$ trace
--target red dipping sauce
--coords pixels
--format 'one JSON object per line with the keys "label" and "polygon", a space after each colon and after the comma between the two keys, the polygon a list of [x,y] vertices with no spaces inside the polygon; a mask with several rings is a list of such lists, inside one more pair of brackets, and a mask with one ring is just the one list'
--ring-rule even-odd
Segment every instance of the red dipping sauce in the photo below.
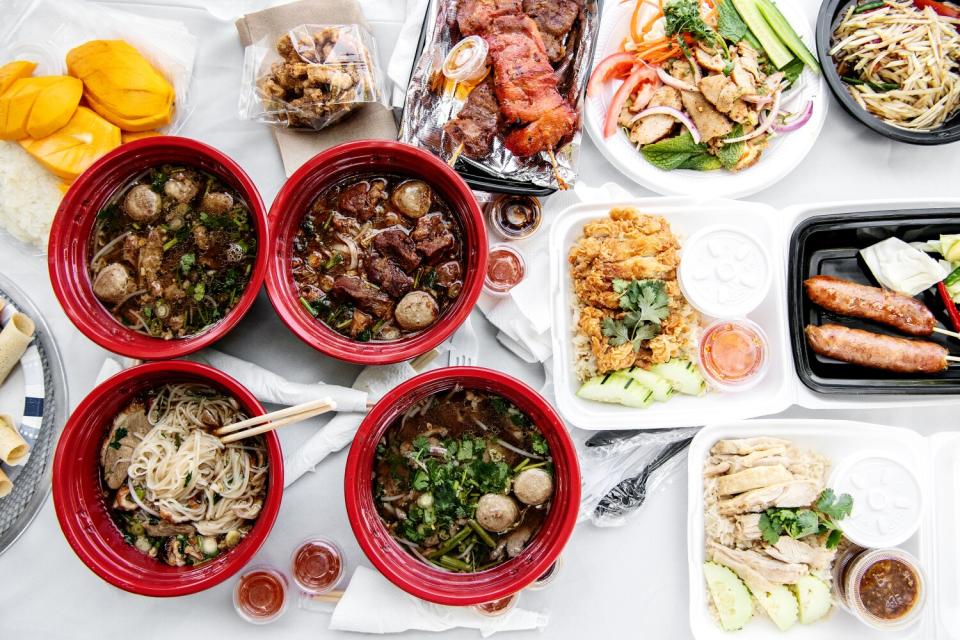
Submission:
{"label": "red dipping sauce", "polygon": [[719,321],[707,328],[700,340],[700,363],[703,374],[715,387],[727,390],[742,390],[754,385],[761,379],[767,368],[767,340],[759,326],[746,319],[733,321]]}
{"label": "red dipping sauce", "polygon": [[515,249],[505,245],[496,245],[490,248],[487,264],[487,270],[484,283],[484,287],[487,292],[497,295],[505,294],[523,279],[525,267],[522,257]]}
{"label": "red dipping sauce", "polygon": [[515,607],[519,593],[515,593],[497,600],[487,602],[475,605],[474,609],[483,615],[490,616],[499,616],[505,614]]}
{"label": "red dipping sauce", "polygon": [[316,537],[304,541],[293,553],[291,558],[292,572],[293,579],[300,588],[308,593],[317,594],[324,593],[334,588],[342,577],[344,566],[343,555],[338,545],[332,541],[321,537]]}
{"label": "red dipping sauce", "polygon": [[239,615],[249,622],[259,624],[270,622],[284,613],[287,603],[287,580],[281,573],[270,567],[256,567],[240,577],[234,589],[234,606]]}

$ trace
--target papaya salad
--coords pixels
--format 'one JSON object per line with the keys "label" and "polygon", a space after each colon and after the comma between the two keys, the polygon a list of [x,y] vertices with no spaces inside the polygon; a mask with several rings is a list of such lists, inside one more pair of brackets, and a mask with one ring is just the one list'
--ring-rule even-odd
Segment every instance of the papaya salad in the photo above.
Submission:
{"label": "papaya salad", "polygon": [[663,170],[687,169],[702,171],[719,170],[740,171],[756,164],[772,138],[801,128],[812,116],[813,102],[797,104],[802,75],[806,67],[819,74],[818,61],[771,0],[637,0],[630,23],[630,32],[616,52],[597,63],[588,85],[587,96],[596,96],[608,82],[620,82],[604,118],[603,137],[624,135],[648,162]]}

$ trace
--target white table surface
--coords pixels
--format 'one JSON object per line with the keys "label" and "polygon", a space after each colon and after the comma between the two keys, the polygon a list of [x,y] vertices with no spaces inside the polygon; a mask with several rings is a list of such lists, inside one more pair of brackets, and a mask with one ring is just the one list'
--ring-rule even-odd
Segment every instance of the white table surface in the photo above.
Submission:
{"label": "white table surface", "polygon": [[[350,637],[327,631],[327,615],[291,608],[283,618],[263,629],[246,623],[234,614],[230,601],[233,580],[197,595],[175,599],[152,599],[128,594],[101,581],[77,559],[60,533],[50,499],[30,528],[0,560],[0,633],[5,638],[220,638]],[[523,594],[521,604],[551,611],[551,622],[545,633],[548,638],[633,637],[688,638],[685,491],[680,472],[627,525],[616,530],[580,525],[564,553],[565,565],[557,581],[545,591]],[[889,142],[856,123],[831,99],[830,114],[818,144],[791,177],[751,198],[778,207],[807,201],[960,195],[960,144],[925,149]],[[142,14],[183,19],[202,40],[197,64],[198,108],[182,134],[208,142],[234,157],[251,175],[269,204],[283,181],[280,159],[267,128],[235,118],[242,52],[232,22],[215,18],[185,0],[173,0],[174,7],[131,2],[129,9]],[[271,536],[255,560],[285,565],[296,542],[313,532],[331,535],[343,545],[350,568],[367,562],[349,530],[342,497],[342,474],[346,453],[341,451],[288,490]],[[285,330],[262,292],[250,314],[217,348],[278,371],[293,380],[350,383],[358,369],[319,355]],[[64,356],[72,407],[89,391],[106,353],[72,328],[52,294],[43,257],[23,250],[6,237],[0,237],[0,270],[26,289],[47,317]],[[948,428],[956,421],[943,408],[813,412],[793,407],[781,416],[847,418],[910,427],[926,433]],[[472,316],[481,338],[481,364],[524,379],[537,387],[544,381],[540,368],[519,361],[496,342],[493,329],[477,310]],[[638,195],[652,195],[625,181],[606,163],[590,142],[584,143],[580,180],[596,185],[613,179]],[[295,446],[323,422],[316,420],[280,432],[284,448]],[[815,21],[818,0],[792,0],[804,3],[810,21]],[[394,15],[381,18],[399,20],[404,14],[405,2],[397,0]],[[479,638],[477,631],[449,632],[451,638]],[[382,51],[389,51],[393,42],[381,43]]]}

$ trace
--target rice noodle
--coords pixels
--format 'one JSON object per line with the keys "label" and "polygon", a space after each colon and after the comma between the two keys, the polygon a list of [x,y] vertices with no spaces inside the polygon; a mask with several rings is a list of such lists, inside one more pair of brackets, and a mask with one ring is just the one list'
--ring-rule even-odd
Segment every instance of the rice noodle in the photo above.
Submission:
{"label": "rice noodle", "polygon": [[[941,16],[930,8],[918,9],[911,0],[888,0],[887,4],[876,10],[854,15],[855,4],[851,4],[834,33],[833,45],[829,53],[834,58],[841,76],[856,79],[864,84],[847,84],[848,90],[861,107],[890,124],[905,129],[920,131],[936,129],[960,112],[960,36],[957,30],[960,19]],[[897,86],[893,89],[883,90],[886,84]]]}
{"label": "rice noodle", "polygon": [[100,260],[114,248],[119,243],[124,241],[132,232],[125,232],[112,240],[99,249],[90,261],[89,263],[91,270],[95,273],[100,270],[97,266]]}
{"label": "rice noodle", "polygon": [[496,438],[498,443],[505,448],[510,450],[515,453],[519,454],[532,459],[543,460],[545,459],[542,456],[532,453],[515,446],[500,438]]}

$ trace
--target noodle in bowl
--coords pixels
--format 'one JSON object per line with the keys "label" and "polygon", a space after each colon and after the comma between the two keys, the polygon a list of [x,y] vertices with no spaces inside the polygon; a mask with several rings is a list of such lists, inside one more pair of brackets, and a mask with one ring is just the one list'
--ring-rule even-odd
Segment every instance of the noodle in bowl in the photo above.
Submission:
{"label": "noodle in bowl", "polygon": [[274,432],[226,445],[210,433],[215,427],[265,412],[251,393],[230,377],[205,365],[183,361],[149,363],[123,371],[95,388],[71,415],[58,445],[53,468],[53,494],[58,520],[66,538],[79,558],[104,580],[130,592],[153,596],[178,596],[197,592],[215,585],[235,574],[254,556],[268,536],[279,511],[283,482],[282,454]]}

